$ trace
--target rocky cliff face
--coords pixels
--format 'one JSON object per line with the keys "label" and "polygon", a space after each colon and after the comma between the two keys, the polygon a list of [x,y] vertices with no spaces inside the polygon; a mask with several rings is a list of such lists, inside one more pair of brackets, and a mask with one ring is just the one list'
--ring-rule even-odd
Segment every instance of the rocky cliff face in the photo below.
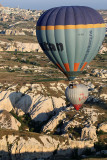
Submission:
{"label": "rocky cliff face", "polygon": [[19,130],[19,128],[21,125],[21,123],[8,112],[5,110],[4,110],[0,112],[0,127],[4,129],[8,129]]}
{"label": "rocky cliff face", "polygon": [[8,29],[4,31],[1,31],[1,34],[10,35],[25,35],[25,33],[21,31],[21,32],[17,30],[14,30]]}
{"label": "rocky cliff face", "polygon": [[[86,102],[81,109],[77,112],[72,105],[67,102],[64,95],[64,92],[68,84],[62,81],[58,82],[44,82],[46,83],[39,82],[31,83],[27,83],[19,87],[19,85],[17,84],[0,83],[1,90],[0,95],[0,145],[1,149],[0,156],[4,159],[12,160],[21,159],[26,159],[30,160],[39,159],[52,159],[53,157],[59,160],[59,157],[63,157],[62,159],[66,160],[66,157],[73,158],[74,154],[82,157],[83,154],[87,154],[87,152],[96,156],[96,154],[101,155],[104,149],[104,157],[105,155],[107,131],[107,126],[106,119],[107,115],[106,108],[106,92],[107,92],[105,84],[106,78],[97,77],[97,73],[103,73],[104,76],[106,76],[106,70],[95,70],[90,71],[92,78],[96,77],[96,83],[90,80],[88,75],[80,81],[88,86],[89,92],[89,97]],[[33,67],[25,65],[20,66],[16,65],[8,68],[11,70],[21,70],[25,71],[32,70],[32,74],[38,71],[38,73],[44,72],[43,67]],[[97,153],[99,147],[100,146],[96,147],[100,142],[103,147],[100,151],[100,153]],[[0,66],[3,70],[8,66]],[[14,56],[10,58],[14,58]],[[36,134],[36,132],[40,134]]]}
{"label": "rocky cliff face", "polygon": [[15,41],[10,43],[4,42],[0,42],[0,51],[15,51],[16,50],[22,52],[43,52],[41,48],[38,43],[27,43],[17,42]]}
{"label": "rocky cliff face", "polygon": [[[23,135],[24,136],[18,135],[17,131],[14,136],[12,135],[8,135],[8,133],[5,131],[3,132],[7,135],[6,136],[2,136],[0,139],[0,150],[3,151],[1,155],[2,160],[4,157],[5,159],[6,160],[10,159],[15,160],[19,159],[21,160],[25,159],[32,160],[37,158],[37,159],[41,158],[46,159],[50,158],[56,154],[58,155],[62,155],[67,156],[71,154],[72,154],[74,148],[79,148],[78,153],[81,154],[84,150],[84,148],[90,148],[92,151],[94,145],[92,141],[73,141],[69,139],[63,137],[63,138],[52,136],[46,135],[32,134],[27,137],[25,133],[22,133]],[[12,134],[10,130],[10,132],[9,134]],[[58,151],[55,153],[56,149]]]}
{"label": "rocky cliff face", "polygon": [[[94,143],[98,141],[98,136],[97,138],[96,130],[98,133],[101,129],[106,134],[107,123],[103,123],[96,127],[99,117],[106,115],[102,110],[98,111],[94,104],[91,108],[87,105],[79,111],[77,113],[74,108],[70,105],[66,106],[64,99],[55,97],[46,97],[40,94],[37,94],[37,89],[39,92],[41,86],[32,84],[33,92],[28,88],[32,86],[28,85],[20,87],[20,92],[11,91],[11,89],[15,89],[15,86],[8,89],[8,91],[2,91],[0,94],[0,110],[1,108],[0,117],[0,150],[1,150],[0,154],[2,158],[6,160],[10,159],[15,160],[19,159],[21,160],[26,159],[30,160],[37,159],[47,159],[56,156],[70,156],[74,154],[76,148],[78,148],[78,155],[82,155],[88,147],[91,152],[95,152]],[[21,129],[22,131],[23,123],[25,122],[25,117],[28,119],[28,125],[24,132],[14,131]],[[41,134],[37,134],[32,132],[28,132],[32,125],[35,130],[41,132]],[[51,133],[60,134],[60,136],[55,136],[48,135]],[[58,89],[61,90],[60,86],[64,85],[60,83],[61,85],[57,84]],[[27,114],[29,114],[30,118],[30,122],[28,118]],[[20,120],[17,116],[21,117],[21,122]]]}
{"label": "rocky cliff face", "polygon": [[43,52],[38,43],[24,43],[18,42],[14,42],[14,43],[9,45],[9,43],[6,49],[6,51],[15,51],[15,50],[23,52],[33,52],[38,51],[39,52]]}

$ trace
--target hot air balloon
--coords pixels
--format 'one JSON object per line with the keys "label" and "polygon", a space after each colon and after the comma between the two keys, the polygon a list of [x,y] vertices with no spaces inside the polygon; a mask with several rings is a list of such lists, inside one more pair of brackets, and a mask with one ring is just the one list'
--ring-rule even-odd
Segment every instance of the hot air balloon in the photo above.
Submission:
{"label": "hot air balloon", "polygon": [[88,96],[88,89],[85,85],[81,84],[71,84],[66,88],[65,93],[66,97],[69,101],[70,102],[71,102],[75,109],[78,110],[79,110],[83,103],[87,100]]}
{"label": "hot air balloon", "polygon": [[39,43],[44,52],[51,61],[65,74],[68,79],[69,80],[73,80],[76,76],[77,75],[82,72],[82,71],[96,55],[97,54],[104,39],[105,33],[105,25],[103,19],[99,13],[95,10],[91,8],[82,6],[65,6],[61,7],[58,7],[50,9],[43,13],[38,20],[36,29],[37,37]]}

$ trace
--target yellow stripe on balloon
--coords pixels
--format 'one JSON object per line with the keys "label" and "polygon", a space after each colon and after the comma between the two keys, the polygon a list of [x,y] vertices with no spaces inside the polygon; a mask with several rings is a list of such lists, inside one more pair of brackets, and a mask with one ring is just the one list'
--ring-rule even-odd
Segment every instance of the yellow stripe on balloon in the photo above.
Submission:
{"label": "yellow stripe on balloon", "polygon": [[83,24],[77,25],[63,25],[49,26],[37,26],[36,29],[39,30],[52,30],[65,29],[80,29],[93,28],[105,28],[106,27],[105,23],[101,23],[103,24],[91,24],[81,25]]}

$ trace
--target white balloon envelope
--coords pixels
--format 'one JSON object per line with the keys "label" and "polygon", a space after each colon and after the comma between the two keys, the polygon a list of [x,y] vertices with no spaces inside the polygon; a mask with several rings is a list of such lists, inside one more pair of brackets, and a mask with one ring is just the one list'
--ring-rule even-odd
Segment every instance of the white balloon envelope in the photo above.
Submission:
{"label": "white balloon envelope", "polygon": [[74,109],[79,110],[83,103],[87,100],[88,96],[88,89],[85,85],[81,84],[71,84],[66,88],[65,93],[65,95],[67,99],[71,104],[72,102],[72,105],[76,108]]}

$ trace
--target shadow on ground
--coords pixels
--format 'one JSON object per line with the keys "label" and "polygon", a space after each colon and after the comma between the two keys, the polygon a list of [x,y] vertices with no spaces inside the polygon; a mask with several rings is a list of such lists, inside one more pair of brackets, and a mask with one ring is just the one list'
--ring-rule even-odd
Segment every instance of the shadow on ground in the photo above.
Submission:
{"label": "shadow on ground", "polygon": [[[0,160],[107,160],[107,156],[101,155],[100,156],[97,156],[92,154],[92,155],[89,153],[88,155],[86,155],[86,157],[84,156],[85,158],[82,157],[83,156],[78,154],[77,150],[75,149],[75,150],[72,150],[73,151],[69,150],[68,152],[69,152],[69,154],[67,153],[67,150],[63,152],[63,150],[58,152],[63,152],[62,154],[58,154],[56,150],[54,152],[33,152],[33,153],[32,152],[16,153],[16,154],[11,154],[11,152],[6,152],[2,150],[0,151]],[[80,151],[84,149],[80,149]],[[66,154],[63,153],[66,152]],[[84,152],[84,151],[83,152]]]}

